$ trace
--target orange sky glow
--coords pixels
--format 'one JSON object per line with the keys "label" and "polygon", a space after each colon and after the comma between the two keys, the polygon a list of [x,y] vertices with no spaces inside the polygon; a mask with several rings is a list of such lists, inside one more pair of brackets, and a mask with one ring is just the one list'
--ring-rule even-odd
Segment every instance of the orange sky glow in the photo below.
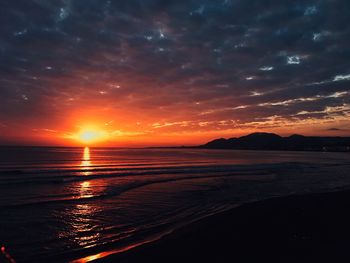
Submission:
{"label": "orange sky glow", "polygon": [[82,107],[76,111],[63,112],[61,122],[53,122],[45,119],[43,124],[39,123],[32,125],[21,124],[19,129],[13,131],[14,136],[4,136],[6,142],[13,144],[38,145],[81,146],[106,146],[129,147],[165,146],[198,145],[219,137],[235,137],[258,131],[273,132],[283,135],[297,134],[326,136],[341,135],[347,135],[339,131],[331,132],[326,129],[337,123],[339,125],[347,125],[347,117],[338,117],[332,120],[310,119],[295,121],[277,117],[245,123],[241,123],[237,120],[196,120],[196,116],[187,115],[186,118],[168,120],[156,114],[150,114],[146,111],[140,111],[131,116],[127,109],[117,110],[102,106],[98,108],[85,109]]}
{"label": "orange sky glow", "polygon": [[[28,101],[22,102],[21,117],[18,121],[0,122],[0,144],[24,145],[91,146],[132,147],[198,145],[219,137],[227,138],[245,135],[254,132],[273,132],[282,135],[296,134],[323,136],[348,136],[350,112],[347,105],[340,107],[329,107],[322,110],[323,117],[314,116],[300,110],[293,114],[283,116],[282,111],[297,102],[291,101],[274,102],[262,104],[256,103],[246,104],[247,96],[241,96],[243,103],[239,98],[229,100],[224,98],[220,100],[208,98],[199,102],[193,101],[185,101],[170,94],[163,93],[161,87],[155,85],[154,92],[140,84],[145,82],[145,78],[133,78],[137,83],[123,85],[139,85],[136,92],[118,95],[123,86],[117,88],[105,80],[96,81],[93,87],[74,86],[72,80],[65,80],[68,85],[62,86],[64,91],[58,93],[55,97],[37,102],[41,106],[33,111]],[[66,94],[65,90],[71,90],[75,97]],[[342,127],[342,129],[335,129],[331,127]],[[272,114],[263,113],[271,110]],[[96,80],[100,77],[93,75]],[[87,75],[79,71],[79,74]],[[228,109],[227,104],[232,105]]]}

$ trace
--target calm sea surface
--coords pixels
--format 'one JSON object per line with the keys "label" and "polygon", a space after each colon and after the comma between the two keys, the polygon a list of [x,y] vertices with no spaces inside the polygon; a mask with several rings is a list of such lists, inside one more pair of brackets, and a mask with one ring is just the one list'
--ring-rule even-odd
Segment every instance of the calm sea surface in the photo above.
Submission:
{"label": "calm sea surface", "polygon": [[200,149],[135,149],[91,148],[1,147],[0,152],[0,241],[18,262],[86,262],[128,249],[143,243],[155,240],[185,224],[244,203],[276,196],[325,191],[333,191],[350,187],[350,155],[345,153],[283,152],[206,150]]}

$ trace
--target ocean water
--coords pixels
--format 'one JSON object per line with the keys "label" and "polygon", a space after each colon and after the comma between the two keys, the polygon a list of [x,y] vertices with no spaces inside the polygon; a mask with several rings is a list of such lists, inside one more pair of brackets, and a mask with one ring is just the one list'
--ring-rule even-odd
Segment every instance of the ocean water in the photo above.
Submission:
{"label": "ocean water", "polygon": [[182,226],[199,219],[234,207],[244,203],[279,196],[346,189],[350,186],[350,154],[344,153],[212,150],[196,149],[138,149],[92,148],[16,147],[0,147],[0,242],[17,262],[89,262],[158,239]]}

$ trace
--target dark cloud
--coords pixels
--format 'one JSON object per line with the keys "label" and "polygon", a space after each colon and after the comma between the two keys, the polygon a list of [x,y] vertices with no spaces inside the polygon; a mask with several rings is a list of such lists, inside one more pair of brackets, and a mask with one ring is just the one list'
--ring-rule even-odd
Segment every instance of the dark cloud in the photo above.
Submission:
{"label": "dark cloud", "polygon": [[333,128],[332,128],[326,129],[329,131],[339,132],[340,131],[348,131],[348,129]]}
{"label": "dark cloud", "polygon": [[349,116],[350,94],[350,17],[348,13],[350,2],[346,0],[306,1],[250,0],[185,1],[141,0],[118,1],[104,0],[20,0],[16,1],[2,0],[0,6],[0,122],[7,125],[32,119],[62,116],[60,112],[80,106],[85,103],[118,108],[134,112],[147,111],[150,116],[171,122],[188,120],[193,121],[218,121],[235,119],[242,123],[249,123],[276,115],[287,120],[328,119]]}

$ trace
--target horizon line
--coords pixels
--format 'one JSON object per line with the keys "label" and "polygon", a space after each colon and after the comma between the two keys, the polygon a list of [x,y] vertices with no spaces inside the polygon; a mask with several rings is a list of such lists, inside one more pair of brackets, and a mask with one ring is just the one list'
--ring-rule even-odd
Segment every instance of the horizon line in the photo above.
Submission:
{"label": "horizon line", "polygon": [[[92,148],[107,148],[130,149],[139,149],[162,148],[185,148],[198,147],[202,145],[204,144],[188,145],[169,145],[155,146],[157,145],[151,146],[153,145],[147,146],[121,146],[95,145],[74,145],[70,146],[64,145],[40,145],[18,144],[13,144],[9,143],[11,144],[0,144],[0,147],[34,147],[61,148],[83,148],[87,147]],[[300,136],[306,137],[327,138],[349,138],[350,136],[350,135],[344,136],[328,136],[308,135],[296,134],[292,134],[288,136],[282,136],[276,133],[268,132],[254,132],[252,133],[248,133],[248,134],[237,137],[230,137],[226,138],[222,137],[217,137],[207,141],[203,144],[219,139],[226,139],[239,138],[254,134],[273,134],[281,137],[282,138],[286,138],[297,135]]]}

